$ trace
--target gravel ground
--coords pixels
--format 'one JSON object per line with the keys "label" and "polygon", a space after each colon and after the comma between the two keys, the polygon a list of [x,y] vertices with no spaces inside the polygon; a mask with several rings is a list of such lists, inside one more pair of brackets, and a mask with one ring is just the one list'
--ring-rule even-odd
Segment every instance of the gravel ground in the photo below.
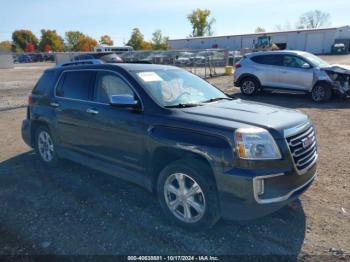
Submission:
{"label": "gravel ground", "polygon": [[0,69],[0,111],[10,108],[14,108],[24,106],[27,102],[27,98],[37,81],[41,74],[44,69],[52,67],[54,65],[51,63],[31,63],[27,64],[16,64],[14,69]]}
{"label": "gravel ground", "polygon": [[[298,95],[264,94],[256,96],[252,100],[298,109],[308,114],[316,126],[320,152],[318,177],[313,185],[299,200],[271,215],[248,222],[237,222],[221,221],[211,230],[199,233],[191,232],[169,225],[160,211],[155,197],[141,188],[102,173],[68,162],[57,168],[44,168],[37,159],[34,153],[22,141],[20,135],[20,125],[25,113],[25,108],[4,110],[9,107],[14,107],[23,105],[30,90],[43,69],[52,65],[42,64],[31,64],[12,70],[0,70],[0,185],[0,254],[140,254],[205,254],[228,255],[232,254],[267,255],[289,255],[291,259],[296,258],[317,261],[321,260],[338,259],[350,254],[350,146],[350,99],[342,100],[334,100],[326,104],[314,104],[307,97]],[[209,81],[229,93],[241,97],[238,90],[232,86],[232,77],[217,77]],[[350,56],[343,56],[338,59],[350,64]]]}

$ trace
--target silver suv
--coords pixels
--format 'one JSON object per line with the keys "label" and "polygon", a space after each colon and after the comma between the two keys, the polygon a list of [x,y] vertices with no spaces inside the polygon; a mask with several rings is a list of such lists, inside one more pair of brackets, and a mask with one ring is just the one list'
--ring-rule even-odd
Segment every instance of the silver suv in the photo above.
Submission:
{"label": "silver suv", "polygon": [[349,83],[350,75],[350,68],[347,66],[331,65],[317,56],[306,52],[298,51],[277,51],[259,52],[248,54],[241,59],[235,66],[234,79],[234,85],[240,87],[242,93],[249,96],[254,95],[258,90],[277,91],[286,91],[294,93],[300,93],[311,94],[311,98],[316,102],[320,102],[329,100],[334,92],[345,97],[350,93]]}

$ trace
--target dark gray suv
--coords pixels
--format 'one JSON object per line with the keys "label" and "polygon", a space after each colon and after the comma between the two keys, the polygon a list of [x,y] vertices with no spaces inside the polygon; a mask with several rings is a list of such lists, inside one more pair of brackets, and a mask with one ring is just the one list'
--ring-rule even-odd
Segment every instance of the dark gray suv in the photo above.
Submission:
{"label": "dark gray suv", "polygon": [[45,165],[56,165],[60,159],[68,159],[137,184],[156,194],[165,213],[170,219],[183,226],[200,229],[212,226],[221,217],[231,219],[251,219],[271,213],[294,200],[310,186],[316,175],[317,147],[314,126],[305,114],[292,110],[231,98],[197,76],[175,67],[146,64],[101,64],[93,65],[58,67],[45,71],[30,95],[26,118],[23,122],[22,133],[24,141],[35,150]]}

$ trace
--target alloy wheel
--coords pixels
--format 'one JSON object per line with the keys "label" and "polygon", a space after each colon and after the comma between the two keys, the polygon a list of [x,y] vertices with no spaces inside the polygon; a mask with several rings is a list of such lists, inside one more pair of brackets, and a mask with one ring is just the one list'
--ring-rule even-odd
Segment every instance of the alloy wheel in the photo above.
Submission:
{"label": "alloy wheel", "polygon": [[323,100],[325,96],[325,90],[323,86],[317,85],[319,86],[315,86],[313,91],[312,92],[312,96],[313,100],[318,102]]}
{"label": "alloy wheel", "polygon": [[206,210],[206,206],[205,197],[202,189],[199,185],[194,179],[187,175],[182,173],[174,173],[169,176],[165,182],[164,187],[164,195],[167,205],[169,209],[175,217],[184,222],[189,223],[194,223],[200,220],[204,215]]}
{"label": "alloy wheel", "polygon": [[242,89],[244,93],[249,95],[253,93],[254,92],[256,87],[254,82],[250,80],[245,80],[247,81],[244,81],[242,85]]}
{"label": "alloy wheel", "polygon": [[53,160],[54,156],[54,146],[51,137],[48,132],[44,131],[41,131],[38,136],[38,148],[40,155],[45,162],[50,162]]}

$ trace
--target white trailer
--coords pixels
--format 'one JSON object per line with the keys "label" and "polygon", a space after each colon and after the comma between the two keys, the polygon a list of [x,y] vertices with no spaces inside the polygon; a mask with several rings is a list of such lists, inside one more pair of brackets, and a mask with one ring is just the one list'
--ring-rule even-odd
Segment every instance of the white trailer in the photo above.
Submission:
{"label": "white trailer", "polygon": [[95,52],[116,52],[114,53],[119,54],[125,52],[129,52],[135,50],[130,46],[115,46],[101,45],[97,45],[94,49]]}

